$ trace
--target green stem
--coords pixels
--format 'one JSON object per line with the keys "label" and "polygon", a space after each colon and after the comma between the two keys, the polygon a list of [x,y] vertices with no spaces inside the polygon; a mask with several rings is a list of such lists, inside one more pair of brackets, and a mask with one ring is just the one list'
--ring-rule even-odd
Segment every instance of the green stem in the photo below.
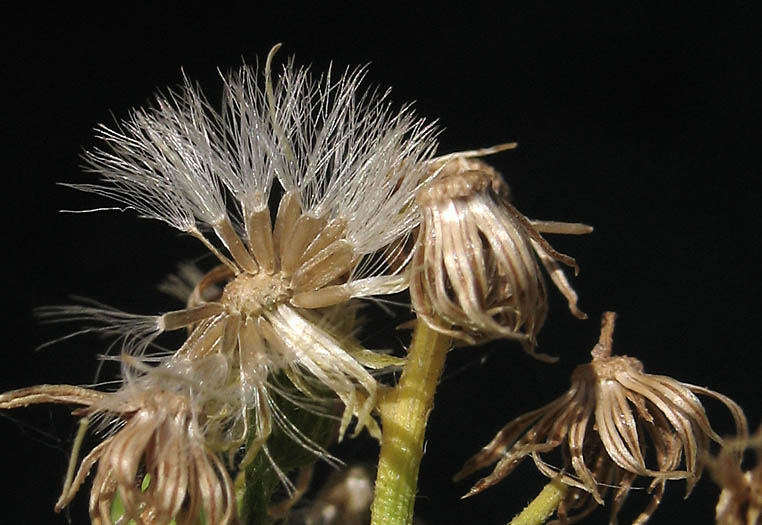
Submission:
{"label": "green stem", "polygon": [[371,525],[408,525],[412,523],[419,468],[423,452],[424,435],[428,417],[433,407],[434,394],[444,366],[446,354],[450,347],[450,338],[433,330],[420,320],[414,332],[411,347],[398,385],[385,393],[380,403],[382,422],[382,443],[379,460],[374,500],[371,509]]}
{"label": "green stem", "polygon": [[537,497],[518,515],[510,522],[510,525],[542,525],[551,516],[558,506],[568,490],[568,486],[562,483],[556,478],[546,485]]}

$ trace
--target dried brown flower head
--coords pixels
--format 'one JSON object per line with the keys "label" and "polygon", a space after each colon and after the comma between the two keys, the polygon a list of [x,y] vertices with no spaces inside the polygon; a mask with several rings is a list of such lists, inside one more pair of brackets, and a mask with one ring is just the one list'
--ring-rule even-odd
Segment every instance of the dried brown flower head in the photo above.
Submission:
{"label": "dried brown flower head", "polygon": [[[661,501],[666,480],[686,479],[688,495],[701,475],[711,441],[722,443],[722,439],[713,431],[697,393],[717,399],[727,407],[733,417],[739,436],[747,433],[746,419],[740,407],[726,396],[705,388],[680,382],[670,377],[646,374],[640,361],[631,357],[611,355],[614,314],[609,311],[604,317],[600,341],[592,351],[593,361],[589,364],[580,366],[573,372],[571,388],[562,396],[541,408],[520,416],[505,426],[488,445],[466,462],[456,479],[497,462],[492,473],[476,483],[467,496],[476,494],[502,480],[527,456],[531,456],[539,471],[551,479],[557,477],[572,488],[559,508],[561,522],[576,522],[603,503],[605,494],[615,489],[610,516],[613,522],[636,477],[650,478],[651,502],[635,523],[645,523]],[[559,468],[549,465],[541,456],[559,448],[563,463]],[[646,463],[648,449],[653,452],[654,464]],[[574,516],[568,513],[580,509]]]}
{"label": "dried brown flower head", "polygon": [[412,264],[410,287],[412,302],[418,316],[434,329],[470,344],[476,344],[499,338],[518,339],[527,351],[533,351],[547,312],[547,296],[544,281],[537,261],[538,257],[558,288],[567,299],[571,313],[580,318],[587,317],[576,306],[577,298],[558,263],[578,269],[574,258],[555,252],[539,232],[575,234],[589,233],[593,229],[587,225],[536,221],[530,221],[508,202],[509,190],[498,173],[485,163],[472,157],[488,154],[515,146],[507,144],[489,149],[450,155],[434,160],[431,168],[438,172],[436,178],[418,192],[416,198],[422,217],[418,241]]}
{"label": "dried brown flower head", "polygon": [[107,525],[112,523],[111,515],[113,502],[118,497],[124,505],[125,512],[119,524],[133,519],[145,525],[169,523],[173,518],[178,525],[196,523],[202,514],[208,525],[224,525],[237,523],[233,484],[221,460],[206,445],[202,429],[202,416],[190,396],[166,390],[156,385],[149,387],[140,383],[127,383],[119,392],[109,394],[69,385],[42,385],[13,391],[0,395],[0,409],[8,409],[42,403],[53,403],[79,405],[73,414],[105,419],[111,428],[110,434],[83,459],[75,472],[74,466],[78,452],[76,445],[72,455],[72,464],[62,493],[55,507],[58,512],[71,501],[96,462],[98,467],[93,483],[89,505],[91,520],[94,525]]}
{"label": "dried brown flower head", "polygon": [[[726,440],[717,456],[708,460],[707,465],[713,479],[722,489],[716,508],[716,524],[721,525],[759,525],[762,521],[762,425],[755,435],[748,439],[740,438]],[[756,452],[756,465],[747,471],[742,471],[739,459],[747,448]]]}

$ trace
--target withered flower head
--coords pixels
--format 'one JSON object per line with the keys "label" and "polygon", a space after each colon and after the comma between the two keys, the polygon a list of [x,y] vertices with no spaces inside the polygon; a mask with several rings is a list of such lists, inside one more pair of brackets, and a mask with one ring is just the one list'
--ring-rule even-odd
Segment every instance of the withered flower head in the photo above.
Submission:
{"label": "withered flower head", "polygon": [[[600,341],[592,351],[593,361],[573,371],[571,388],[562,396],[541,408],[520,416],[505,426],[488,445],[466,462],[456,479],[497,462],[492,474],[478,481],[467,496],[474,495],[502,480],[527,456],[531,456],[539,471],[549,478],[558,478],[571,488],[558,510],[562,522],[576,522],[604,503],[605,494],[614,489],[611,517],[613,523],[636,477],[652,478],[648,489],[652,494],[651,501],[635,522],[644,524],[660,503],[666,480],[686,479],[688,495],[701,475],[711,441],[723,442],[712,428],[697,393],[717,399],[727,407],[733,418],[739,435],[747,435],[746,419],[740,407],[726,396],[705,388],[680,382],[669,377],[644,373],[641,362],[631,357],[610,355],[615,313],[609,312],[604,315]],[[541,456],[559,448],[563,464],[559,467],[550,466]],[[647,450],[652,450],[654,464],[646,464]],[[579,510],[574,516],[567,513]]]}
{"label": "withered flower head", "polygon": [[[716,508],[716,525],[759,525],[762,521],[762,425],[750,439],[738,438],[726,440],[716,457],[710,458],[707,462],[707,466],[713,479],[722,489]],[[739,459],[746,449],[754,450],[756,455],[756,464],[747,471],[742,471]]]}
{"label": "withered flower head", "polygon": [[416,197],[422,218],[410,279],[411,300],[418,316],[434,329],[470,344],[476,344],[498,338],[518,339],[527,351],[532,352],[547,312],[546,287],[537,261],[538,257],[567,301],[572,314],[580,318],[587,317],[577,307],[577,298],[558,263],[578,269],[574,258],[555,252],[539,232],[575,234],[588,233],[593,229],[584,225],[529,220],[508,202],[509,190],[498,173],[485,163],[472,157],[488,154],[515,146],[507,144],[490,149],[445,156],[432,162],[431,167],[437,174],[435,179],[420,190]]}
{"label": "withered flower head", "polygon": [[237,523],[233,484],[221,460],[206,446],[199,419],[198,408],[189,396],[163,389],[157,385],[148,388],[138,383],[127,383],[119,392],[104,393],[84,388],[65,385],[41,385],[0,394],[0,409],[8,409],[42,403],[61,403],[81,406],[72,413],[105,420],[111,433],[83,459],[75,473],[74,467],[78,451],[75,444],[70,473],[55,508],[58,512],[71,501],[96,462],[98,466],[92,487],[89,508],[92,524],[97,525],[112,525],[112,507],[117,496],[124,505],[124,513],[118,523],[127,523],[131,518],[144,525],[169,523],[173,518],[177,524],[197,523],[202,514],[207,524],[224,525]]}

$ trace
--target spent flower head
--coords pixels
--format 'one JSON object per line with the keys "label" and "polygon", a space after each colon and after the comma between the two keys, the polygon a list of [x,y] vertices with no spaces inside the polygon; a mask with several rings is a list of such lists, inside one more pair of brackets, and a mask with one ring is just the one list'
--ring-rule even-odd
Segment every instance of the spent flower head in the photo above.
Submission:
{"label": "spent flower head", "polygon": [[85,456],[75,471],[78,446],[72,453],[70,473],[55,508],[58,512],[71,501],[97,462],[98,466],[92,485],[89,508],[92,524],[111,525],[115,500],[121,501],[124,511],[118,523],[125,523],[132,519],[145,524],[164,524],[174,519],[178,523],[196,523],[202,515],[208,524],[225,525],[237,523],[234,491],[231,479],[217,453],[209,448],[204,437],[204,414],[199,402],[187,389],[169,390],[166,383],[143,379],[125,384],[118,392],[108,393],[67,385],[41,385],[0,394],[0,409],[8,409],[42,403],[58,403],[80,406],[72,413],[101,421],[100,427],[106,432],[106,437]]}
{"label": "spent flower head", "polygon": [[[650,478],[651,502],[635,522],[644,523],[659,505],[667,480],[686,479],[688,495],[702,474],[711,441],[723,443],[712,428],[697,393],[717,399],[727,407],[733,418],[739,435],[747,435],[746,419],[740,407],[726,396],[705,388],[681,382],[669,377],[644,373],[642,362],[632,357],[611,355],[612,339],[615,313],[607,312],[604,316],[600,341],[592,350],[593,362],[577,367],[573,373],[571,388],[561,397],[508,423],[481,451],[468,460],[455,479],[460,479],[477,470],[497,462],[493,472],[476,483],[467,496],[475,495],[501,480],[529,455],[541,473],[550,478],[558,478],[571,489],[558,509],[563,522],[576,522],[604,503],[604,495],[614,489],[611,517],[613,522],[634,481],[639,477]],[[559,448],[563,463],[560,467],[553,467],[541,456]],[[654,463],[647,464],[648,450],[653,453]],[[578,515],[567,514],[580,508]]]}
{"label": "spent flower head", "polygon": [[558,263],[578,269],[574,258],[555,252],[539,232],[576,234],[589,233],[593,229],[586,225],[529,220],[510,204],[508,187],[494,169],[476,157],[515,147],[515,142],[488,149],[449,155],[434,160],[429,167],[437,176],[417,193],[416,200],[421,210],[422,219],[410,277],[411,300],[418,316],[434,329],[470,344],[476,344],[498,338],[517,339],[529,353],[534,353],[537,335],[545,320],[547,312],[547,293],[537,259],[542,263],[568,301],[570,311],[578,318],[587,317],[577,307],[577,298]]}

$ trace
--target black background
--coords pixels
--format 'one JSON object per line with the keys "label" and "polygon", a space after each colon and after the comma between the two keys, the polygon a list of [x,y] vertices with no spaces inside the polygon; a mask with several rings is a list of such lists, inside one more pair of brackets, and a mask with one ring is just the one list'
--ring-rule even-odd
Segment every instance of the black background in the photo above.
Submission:
{"label": "black background", "polygon": [[[563,393],[573,366],[585,361],[597,335],[600,312],[612,308],[620,313],[614,351],[640,357],[648,370],[719,390],[745,406],[753,429],[760,423],[759,337],[762,332],[759,273],[760,16],[756,7],[723,3],[714,8],[664,7],[664,3],[617,2],[615,7],[569,5],[558,7],[543,2],[501,13],[470,3],[459,9],[396,7],[381,2],[353,8],[283,6],[251,11],[215,5],[200,11],[163,8],[77,11],[4,8],[2,156],[6,307],[0,356],[0,391],[40,383],[87,383],[92,381],[99,342],[85,338],[35,352],[35,347],[66,332],[66,328],[40,327],[30,313],[35,306],[66,303],[70,294],[92,297],[132,312],[155,313],[175,306],[154,288],[179,262],[203,254],[201,246],[156,222],[136,219],[131,213],[61,214],[57,210],[93,208],[107,203],[55,184],[85,180],[78,155],[93,144],[92,128],[149,101],[157,88],[179,83],[182,69],[214,98],[221,88],[216,67],[224,70],[263,57],[275,42],[284,42],[283,53],[322,72],[332,60],[339,68],[370,63],[369,83],[391,88],[396,102],[415,101],[419,114],[441,121],[441,153],[518,140],[520,149],[490,159],[512,186],[517,207],[530,217],[593,223],[596,233],[586,237],[550,239],[556,248],[576,257],[583,272],[573,281],[590,321],[575,321],[554,291],[549,319],[540,337],[541,350],[562,357],[555,367],[532,361],[513,343],[452,352],[435,404],[421,474],[417,514],[427,523],[506,523],[545,482],[528,462],[499,485],[470,500],[459,501],[469,484],[452,484],[449,477],[508,420]],[[3,523],[66,523],[53,513],[74,432],[74,420],[61,408],[39,407],[0,416],[0,513]],[[710,523],[718,490],[705,478],[688,501],[682,501],[684,483],[674,482],[651,523]],[[405,334],[393,333],[393,320],[380,316],[369,329],[368,340],[405,341]],[[373,460],[377,448],[368,439],[346,443],[338,453]],[[87,488],[72,506],[71,523],[87,523]],[[729,417],[711,401],[707,407],[721,434],[731,431]],[[623,523],[646,504],[641,490],[625,509]],[[605,510],[584,523],[605,523]]]}

